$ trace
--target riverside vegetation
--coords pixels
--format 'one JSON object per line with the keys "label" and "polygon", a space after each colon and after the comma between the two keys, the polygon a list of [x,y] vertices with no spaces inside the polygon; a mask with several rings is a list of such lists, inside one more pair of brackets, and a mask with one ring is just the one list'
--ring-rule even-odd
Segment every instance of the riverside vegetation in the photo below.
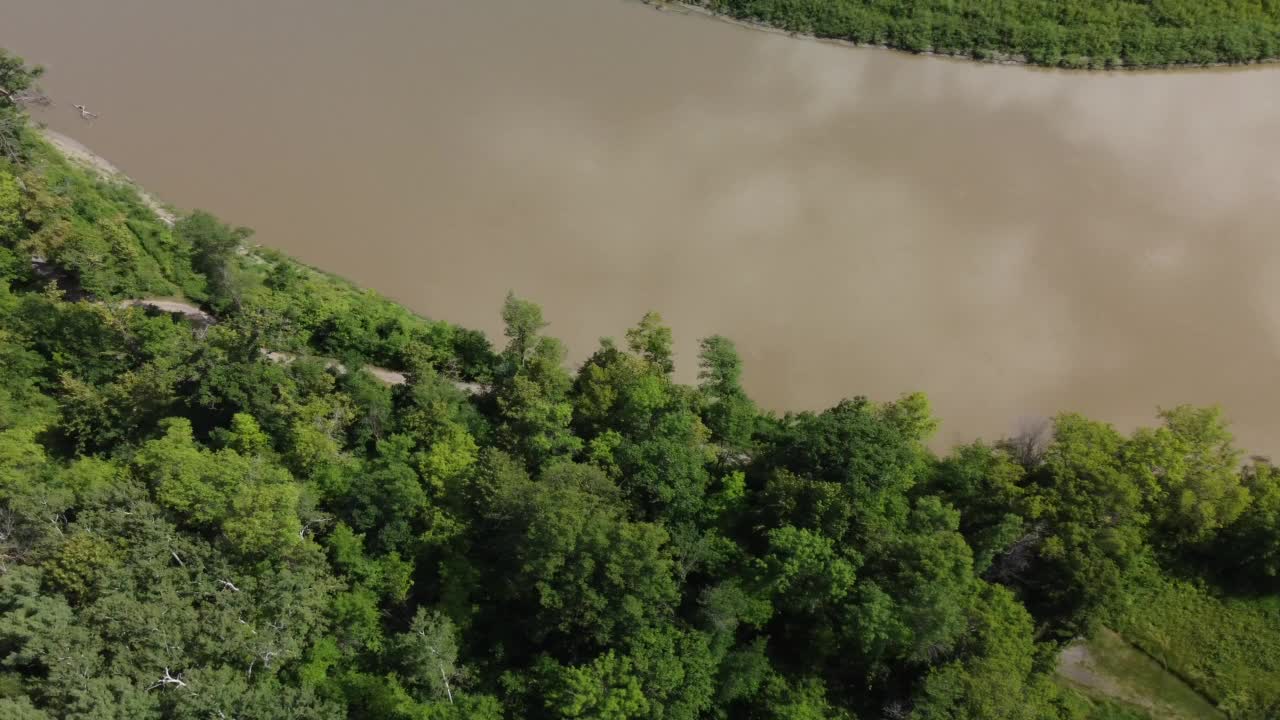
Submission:
{"label": "riverside vegetation", "polygon": [[[1143,717],[1054,677],[1055,656],[1071,639],[1113,628],[1233,718],[1275,718],[1280,701],[1280,471],[1261,458],[1244,463],[1216,409],[1181,407],[1162,412],[1160,426],[1127,434],[1071,413],[1009,440],[960,446],[941,458],[925,446],[935,424],[921,394],[882,404],[854,397],[823,411],[778,415],[759,410],[740,386],[741,363],[729,339],[703,339],[698,384],[674,383],[670,330],[649,313],[618,342],[607,340],[573,373],[536,304],[510,296],[501,307],[506,340],[496,349],[479,333],[418,317],[386,300],[270,252],[244,247],[248,234],[199,211],[166,225],[131,190],[69,163],[26,126],[20,107],[0,99],[0,125],[10,151],[0,163],[0,718],[241,718],[790,720]],[[182,295],[220,318],[208,328],[120,300]],[[30,83],[29,69],[0,55],[0,88]],[[391,388],[357,367],[374,363],[403,370],[410,381]],[[302,357],[285,365],[263,357],[266,347]],[[347,373],[305,355],[339,358]]]}
{"label": "riverside vegetation", "polygon": [[1075,0],[1067,3],[1048,0],[691,0],[691,4],[733,17],[792,31],[864,44],[885,45],[914,52],[930,52],[1067,67],[1144,67],[1189,64],[1249,63],[1272,59],[1280,55],[1280,4],[1271,1],[1237,2],[1226,0]]}

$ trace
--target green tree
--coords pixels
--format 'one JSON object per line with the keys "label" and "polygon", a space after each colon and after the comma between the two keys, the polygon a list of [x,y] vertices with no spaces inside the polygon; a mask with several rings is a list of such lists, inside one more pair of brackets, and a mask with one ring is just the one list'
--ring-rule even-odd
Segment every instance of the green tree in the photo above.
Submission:
{"label": "green tree", "polygon": [[13,108],[18,105],[22,92],[33,88],[37,80],[43,73],[43,68],[39,66],[28,66],[22,58],[0,49],[0,108]]}
{"label": "green tree", "polygon": [[709,509],[705,504],[710,481],[707,465],[714,458],[706,442],[706,430],[694,412],[682,410],[660,414],[655,425],[638,438],[625,440],[613,453],[623,476],[620,485],[647,519],[664,521],[673,526],[698,522]]}
{"label": "green tree", "polygon": [[1058,716],[1054,703],[1058,694],[1051,680],[1037,671],[1036,662],[1039,651],[1033,639],[1034,631],[1032,618],[1011,592],[1001,586],[984,585],[968,613],[968,630],[956,650],[956,658],[931,668],[914,700],[911,718],[915,720],[985,720],[989,718],[1005,718],[1009,720],[1041,720]]}
{"label": "green tree", "polygon": [[236,273],[235,262],[236,251],[253,233],[247,228],[233,228],[224,224],[207,212],[197,211],[177,221],[174,227],[175,235],[191,248],[191,262],[194,269],[205,277],[210,302],[216,307],[223,310],[240,306],[242,293]]}
{"label": "green tree", "polygon": [[1092,610],[1116,594],[1126,574],[1144,554],[1147,517],[1143,511],[1143,488],[1126,472],[1121,460],[1125,441],[1111,426],[1087,420],[1076,414],[1063,414],[1054,421],[1054,438],[1039,469],[1031,474],[1025,514],[1039,543],[1035,550],[1039,563],[1027,573],[1036,610],[1044,615],[1087,619]]}
{"label": "green tree", "polygon": [[545,665],[540,671],[548,675],[545,703],[553,718],[613,718],[667,720],[696,720],[711,708],[714,666],[705,637],[697,633],[687,633],[667,626],[647,629],[628,642],[626,651],[611,649],[588,663],[572,666]]}
{"label": "green tree", "polygon": [[52,720],[52,716],[34,706],[29,698],[20,695],[16,697],[0,697],[0,717],[10,718],[12,720]]}
{"label": "green tree", "polygon": [[1233,566],[1230,571],[1247,586],[1252,585],[1261,589],[1280,588],[1280,471],[1266,460],[1257,459],[1242,471],[1244,488],[1251,494],[1252,502],[1239,518],[1219,536],[1211,556],[1217,565],[1225,560]]}
{"label": "green tree", "polygon": [[46,575],[48,582],[57,587],[74,602],[83,602],[91,598],[98,588],[100,577],[114,571],[119,561],[109,544],[102,539],[88,533],[75,533],[65,539],[54,558],[47,565]]}
{"label": "green tree", "polygon": [[238,551],[251,556],[261,556],[275,554],[301,541],[302,526],[298,514],[301,495],[301,488],[287,479],[276,483],[255,483],[242,486],[232,496],[227,516],[220,526],[230,542]]}
{"label": "green tree", "polygon": [[881,408],[863,398],[845,401],[817,415],[805,413],[784,420],[771,440],[769,463],[811,480],[836,483],[847,499],[844,504],[852,515],[847,541],[855,546],[872,549],[904,523],[909,512],[908,492],[927,470],[920,453],[921,438],[909,434],[902,424],[889,422]]}
{"label": "green tree", "polygon": [[173,708],[165,715],[179,720],[201,720],[212,717],[250,717],[265,720],[286,720],[296,718],[311,720],[338,720],[346,716],[341,707],[331,701],[320,698],[308,688],[297,688],[273,678],[251,680],[238,669],[229,667],[197,668],[185,674],[182,680],[187,684],[180,691],[167,693],[166,704]]}
{"label": "green tree", "polygon": [[366,462],[363,470],[353,482],[348,495],[346,514],[351,525],[357,531],[371,533],[376,542],[374,546],[376,551],[396,550],[408,556],[413,550],[429,507],[429,499],[414,465],[412,438],[404,435],[394,435],[378,444],[376,456]]}
{"label": "green tree", "polygon": [[701,340],[699,386],[703,399],[701,411],[703,420],[712,433],[712,438],[727,447],[735,449],[749,447],[757,411],[754,404],[747,396],[740,383],[742,368],[741,360],[732,342],[726,338],[716,335]]}
{"label": "green tree", "polygon": [[893,546],[884,557],[872,557],[864,569],[864,576],[894,599],[895,623],[903,630],[900,644],[889,643],[879,650],[876,660],[927,662],[951,649],[966,630],[965,615],[978,586],[973,572],[971,551],[958,531],[960,514],[934,497],[923,497],[914,503],[905,531],[898,535]]}
{"label": "green tree", "polygon": [[630,354],[616,347],[612,340],[603,339],[600,347],[581,367],[574,382],[572,394],[575,430],[582,437],[590,438],[611,431],[630,437],[643,435],[674,403],[669,380],[654,365],[635,355]]}
{"label": "green tree", "polygon": [[674,371],[672,344],[672,333],[669,327],[663,326],[661,315],[655,312],[647,312],[637,326],[627,331],[626,336],[629,348],[663,374],[668,374]]}
{"label": "green tree", "polygon": [[632,660],[626,656],[618,657],[614,651],[609,651],[587,666],[563,669],[558,673],[547,699],[548,709],[552,711],[553,717],[598,720],[633,720],[650,716],[650,706]]}
{"label": "green tree", "polygon": [[974,552],[974,566],[978,573],[986,572],[997,558],[1025,534],[1025,521],[1021,514],[1026,494],[1025,470],[1005,451],[978,442],[956,448],[945,458],[938,463],[927,484],[928,491],[938,495],[961,511],[960,530]]}
{"label": "green tree", "polygon": [[18,234],[22,227],[21,198],[17,179],[4,169],[0,167],[0,241],[6,244],[15,243],[18,239]]}
{"label": "green tree", "polygon": [[401,635],[398,641],[403,673],[402,684],[420,699],[443,698],[452,704],[461,670],[457,664],[458,649],[455,626],[449,619],[439,613],[420,607],[415,614],[408,632]]}
{"label": "green tree", "polygon": [[774,674],[763,685],[758,702],[759,711],[752,713],[751,717],[766,720],[853,720],[853,716],[846,710],[831,702],[824,681],[814,678],[804,678],[789,682],[782,675]]}
{"label": "green tree", "polygon": [[777,602],[800,612],[811,612],[826,604],[841,602],[852,590],[861,558],[857,555],[838,552],[831,540],[814,531],[787,526],[769,530],[769,547],[765,559],[771,590],[778,598]]}
{"label": "green tree", "polygon": [[0,156],[14,162],[26,159],[21,140],[21,133],[24,126],[24,119],[21,106],[23,97],[34,88],[37,80],[43,73],[43,67],[27,65],[22,58],[0,49]]}
{"label": "green tree", "polygon": [[553,458],[572,454],[581,447],[581,441],[570,432],[569,425],[572,418],[572,407],[566,397],[572,380],[562,366],[566,352],[558,340],[537,334],[545,325],[539,306],[508,294],[502,313],[509,342],[502,355],[502,363],[494,390],[500,421],[499,436],[505,447],[519,454],[535,467]]}
{"label": "green tree", "polygon": [[[263,457],[246,457],[230,447],[213,453],[195,442],[191,423],[184,418],[172,418],[164,422],[165,435],[144,445],[134,459],[135,475],[153,487],[158,502],[196,527],[218,527],[237,551],[253,556],[280,551],[303,540],[298,513],[302,493],[288,472]],[[265,443],[251,417],[242,414],[230,436],[247,449]]]}
{"label": "green tree", "polygon": [[539,609],[532,619],[531,637],[559,636],[564,643],[576,644],[586,640],[604,648],[631,632],[669,614],[676,597],[671,560],[663,550],[668,534],[658,526],[621,520],[617,511],[574,488],[553,487],[535,494],[532,504],[525,508],[527,520],[521,544],[513,549],[521,563],[520,572],[528,587],[536,593]]}
{"label": "green tree", "polygon": [[1135,432],[1124,453],[1126,468],[1145,490],[1145,508],[1152,521],[1153,544],[1177,550],[1207,541],[1222,528],[1232,523],[1249,504],[1249,492],[1242,484],[1239,470],[1242,453],[1232,446],[1233,439],[1218,408],[1179,407],[1159,413],[1165,426],[1154,430],[1144,429]]}
{"label": "green tree", "polygon": [[504,323],[504,333],[508,340],[508,344],[503,354],[505,361],[521,366],[531,358],[541,340],[540,332],[550,324],[543,319],[541,307],[530,301],[520,299],[512,292],[508,292],[500,314]]}
{"label": "green tree", "polygon": [[351,429],[353,436],[353,445],[358,447],[383,440],[393,425],[393,404],[390,389],[382,382],[367,372],[350,372],[343,379],[343,388],[352,400],[357,414]]}
{"label": "green tree", "polygon": [[[667,550],[668,533],[658,525],[628,520],[618,489],[598,468],[561,462],[548,467],[537,481],[529,479],[520,464],[502,454],[489,452],[481,461],[475,479],[464,488],[458,515],[465,519],[466,532],[447,556],[444,578],[465,581],[465,587],[445,586],[451,606],[474,616],[468,626],[489,633],[488,639],[474,638],[485,646],[502,644],[513,657],[523,657],[537,649],[565,659],[617,646],[639,630],[669,621],[678,598],[672,558]],[[482,607],[475,607],[472,592],[492,593]]]}

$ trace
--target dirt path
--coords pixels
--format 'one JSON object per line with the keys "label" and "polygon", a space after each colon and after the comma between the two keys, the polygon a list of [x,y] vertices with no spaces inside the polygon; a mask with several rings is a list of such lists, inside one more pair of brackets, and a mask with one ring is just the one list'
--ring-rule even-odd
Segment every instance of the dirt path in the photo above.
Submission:
{"label": "dirt path", "polygon": [[[169,298],[144,298],[120,301],[119,307],[141,307],[154,309],[163,312],[179,315],[198,328],[206,328],[216,323],[217,318],[185,300]],[[408,378],[404,373],[387,368],[370,365],[361,366],[374,377],[387,385],[398,386],[408,384]],[[285,364],[291,363],[302,357],[297,354],[263,348],[261,352],[263,356],[274,362]],[[453,379],[452,385],[464,393],[471,396],[481,395],[489,390],[485,385]],[[313,359],[321,361],[326,368],[333,369],[342,374],[346,374],[349,370],[336,359],[317,356]]]}
{"label": "dirt path", "polygon": [[[376,378],[386,384],[396,386],[408,383],[407,376],[400,372],[377,366],[366,365],[362,367]],[[273,362],[288,364],[297,360],[299,356],[295,354],[281,351],[271,351],[263,348],[262,354]],[[333,369],[342,374],[346,374],[348,370],[343,364],[332,358],[317,357],[326,368]]]}
{"label": "dirt path", "polygon": [[121,301],[120,305],[126,307],[131,306],[153,308],[160,311],[180,315],[193,324],[206,327],[217,323],[216,318],[193,304],[176,299],[146,298],[144,299],[133,299]]}
{"label": "dirt path", "polygon": [[[395,386],[407,384],[408,378],[404,373],[379,366],[365,365],[361,367],[377,379],[388,385]],[[467,382],[460,380],[452,380],[451,384],[466,395],[475,396],[483,394],[489,390],[488,386],[478,383]],[[263,356],[277,363],[287,364],[296,361],[301,356],[292,353],[262,349]],[[335,359],[316,356],[312,358],[322,362],[326,368],[333,369],[342,374],[349,372],[346,367]]]}
{"label": "dirt path", "polygon": [[[144,307],[181,316],[193,325],[200,327],[207,327],[218,322],[214,316],[185,300],[166,298],[125,299],[118,304],[122,307]],[[380,381],[392,386],[405,385],[408,381],[406,375],[400,372],[377,366],[367,365],[363,368]],[[274,362],[285,364],[291,363],[300,358],[297,354],[263,348],[261,352],[266,357]],[[347,368],[335,359],[319,357],[325,366],[344,374],[348,372]],[[472,385],[467,382],[460,385]]]}

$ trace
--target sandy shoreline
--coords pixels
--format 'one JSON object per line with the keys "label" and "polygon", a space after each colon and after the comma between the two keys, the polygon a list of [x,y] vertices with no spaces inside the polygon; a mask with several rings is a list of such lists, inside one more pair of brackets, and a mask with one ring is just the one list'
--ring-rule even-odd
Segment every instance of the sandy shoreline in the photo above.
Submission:
{"label": "sandy shoreline", "polygon": [[[165,223],[172,226],[176,220],[176,215],[109,161],[91,150],[82,143],[59,132],[46,128],[39,128],[44,139],[70,160],[89,168],[105,179],[126,183],[136,191],[144,203]],[[216,318],[190,302],[180,298],[144,298],[122,301],[121,306],[139,306],[152,308],[164,312],[181,315],[194,324],[206,327],[215,323]],[[364,369],[381,381],[389,385],[402,385],[408,382],[407,376],[401,372],[372,365],[364,365]],[[300,357],[296,354],[262,349],[263,355],[276,362],[289,363]],[[484,387],[475,384],[454,381],[455,386],[470,394],[478,394]],[[346,368],[335,360],[328,358],[319,359],[342,373],[347,372]]]}
{"label": "sandy shoreline", "polygon": [[69,159],[88,167],[104,178],[127,184],[137,192],[142,200],[162,221],[171,226],[176,222],[176,215],[156,198],[145,190],[108,160],[94,152],[82,143],[70,137],[46,127],[38,129],[43,138]]}

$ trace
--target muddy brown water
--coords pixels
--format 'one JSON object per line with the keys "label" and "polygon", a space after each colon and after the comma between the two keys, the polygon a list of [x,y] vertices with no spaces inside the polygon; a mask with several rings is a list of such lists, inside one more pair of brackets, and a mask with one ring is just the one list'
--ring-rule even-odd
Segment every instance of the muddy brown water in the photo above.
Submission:
{"label": "muddy brown water", "polygon": [[[257,240],[390,295],[422,313],[499,333],[497,308],[509,287],[542,303],[556,333],[582,358],[602,335],[618,336],[648,309],[660,310],[676,331],[682,377],[692,379],[697,338],[717,331],[736,340],[746,359],[746,383],[769,408],[817,408],[856,393],[883,400],[916,389],[928,392],[943,423],[939,443],[1002,435],[1021,418],[1072,408],[1126,427],[1151,420],[1157,405],[1221,402],[1250,450],[1280,450],[1280,237],[1280,67],[1164,74],[1073,74],[936,59],[787,38],[618,0],[385,0],[366,4],[340,0],[0,0],[0,43],[49,68],[45,86],[58,104],[42,119],[93,148],[172,204],[205,208],[257,230]],[[80,121],[74,102],[101,114],[93,124]]]}

